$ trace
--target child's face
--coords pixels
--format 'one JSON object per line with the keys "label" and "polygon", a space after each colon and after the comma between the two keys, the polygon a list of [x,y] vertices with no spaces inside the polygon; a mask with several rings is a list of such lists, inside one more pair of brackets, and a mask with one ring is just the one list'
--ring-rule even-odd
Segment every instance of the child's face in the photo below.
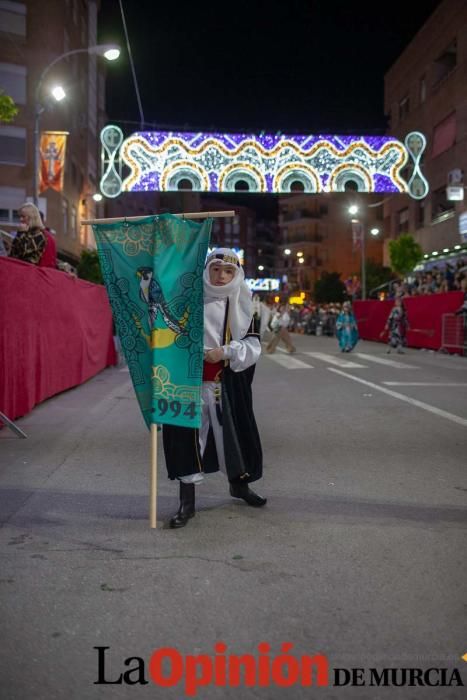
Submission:
{"label": "child's face", "polygon": [[209,267],[209,275],[210,283],[215,286],[223,286],[227,284],[232,281],[235,275],[236,271],[236,267],[230,264],[226,265],[214,263]]}

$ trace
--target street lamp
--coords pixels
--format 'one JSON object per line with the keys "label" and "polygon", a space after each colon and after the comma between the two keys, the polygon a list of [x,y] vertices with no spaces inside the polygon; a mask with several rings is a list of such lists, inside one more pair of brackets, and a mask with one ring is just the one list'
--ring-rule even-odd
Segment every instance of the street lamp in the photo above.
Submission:
{"label": "street lamp", "polygon": [[[60,55],[47,65],[40,75],[35,91],[34,110],[35,121],[34,122],[34,151],[33,166],[34,170],[33,177],[33,196],[34,204],[38,207],[39,171],[40,128],[40,117],[45,108],[41,105],[40,100],[41,90],[44,79],[52,67],[63,59],[75,54],[86,53],[93,55],[100,55],[110,61],[116,60],[120,54],[120,48],[114,44],[100,44],[89,47],[71,50]],[[57,101],[61,101],[67,95],[61,86],[55,86],[52,91],[53,96]]]}
{"label": "street lamp", "polygon": [[[361,220],[354,218],[360,208],[355,204],[348,207],[348,211],[352,218],[352,225],[359,226],[359,234],[361,254],[361,299],[366,301],[366,255],[365,251],[366,235],[365,228]],[[377,236],[380,232],[377,227],[373,227],[369,230],[372,236]]]}

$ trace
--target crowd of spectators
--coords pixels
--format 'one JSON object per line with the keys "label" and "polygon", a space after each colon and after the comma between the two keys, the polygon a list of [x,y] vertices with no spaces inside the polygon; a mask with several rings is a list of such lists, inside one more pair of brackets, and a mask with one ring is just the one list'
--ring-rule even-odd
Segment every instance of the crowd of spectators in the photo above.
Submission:
{"label": "crowd of spectators", "polygon": [[389,291],[389,298],[395,298],[399,296],[410,296],[449,292],[452,291],[465,291],[465,287],[467,278],[467,259],[461,258],[454,264],[447,263],[443,268],[435,266],[429,270],[413,273],[403,281],[396,281],[391,283]]}
{"label": "crowd of spectators", "polygon": [[[292,332],[303,334],[314,335],[335,336],[336,320],[342,309],[342,304],[338,303],[332,304],[305,304],[302,306],[298,306],[291,305],[287,307],[289,319],[288,322],[288,330]],[[279,305],[267,305],[272,316],[279,310]]]}

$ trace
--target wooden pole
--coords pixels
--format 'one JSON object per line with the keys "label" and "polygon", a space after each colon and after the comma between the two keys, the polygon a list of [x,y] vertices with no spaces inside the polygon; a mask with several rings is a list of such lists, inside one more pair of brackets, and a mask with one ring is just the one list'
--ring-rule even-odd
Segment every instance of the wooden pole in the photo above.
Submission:
{"label": "wooden pole", "polygon": [[151,423],[151,444],[150,467],[150,527],[154,529],[157,528],[157,428],[157,424]]}
{"label": "wooden pole", "polygon": [[[233,209],[228,211],[195,212],[189,213],[177,213],[171,215],[184,219],[219,218],[229,218],[235,216],[235,212]],[[141,220],[149,217],[150,216],[163,216],[163,214],[157,214],[151,215],[129,217],[122,217],[102,219],[81,220],[80,225],[88,225],[104,223],[131,222]]]}

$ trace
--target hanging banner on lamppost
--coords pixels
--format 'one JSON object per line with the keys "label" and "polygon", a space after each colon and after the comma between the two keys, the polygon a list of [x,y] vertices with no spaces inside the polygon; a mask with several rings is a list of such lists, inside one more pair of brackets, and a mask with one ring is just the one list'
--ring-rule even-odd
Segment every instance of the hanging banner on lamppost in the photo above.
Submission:
{"label": "hanging banner on lamppost", "polygon": [[352,221],[352,244],[353,252],[360,250],[362,246],[363,228],[362,224],[358,221]]}
{"label": "hanging banner on lamppost", "polygon": [[57,132],[46,131],[41,133],[40,146],[39,185],[39,194],[49,188],[53,189],[60,193],[63,189],[63,184],[65,164],[66,144],[68,132],[61,131]]}

